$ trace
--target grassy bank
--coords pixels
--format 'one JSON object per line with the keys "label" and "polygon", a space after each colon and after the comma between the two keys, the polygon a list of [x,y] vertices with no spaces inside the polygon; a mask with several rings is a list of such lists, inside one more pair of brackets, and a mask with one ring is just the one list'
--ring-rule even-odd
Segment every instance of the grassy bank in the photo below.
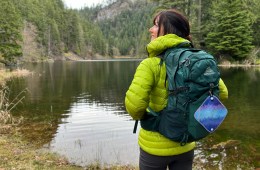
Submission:
{"label": "grassy bank", "polygon": [[19,169],[29,169],[27,170],[34,169],[57,169],[72,170],[83,169],[73,165],[70,165],[66,159],[57,155],[43,150],[39,150],[38,148],[28,141],[23,140],[17,131],[15,125],[3,125],[2,123],[0,130],[0,170]]}
{"label": "grassy bank", "polygon": [[80,167],[69,163],[66,158],[56,154],[42,149],[37,148],[34,144],[28,141],[24,140],[22,136],[18,132],[19,127],[15,125],[6,125],[0,124],[0,170],[30,170],[38,170],[36,169],[43,170],[81,170],[85,169],[92,170],[131,170],[138,169],[133,167],[127,166],[114,166],[100,168],[99,164],[94,164],[87,167]]}

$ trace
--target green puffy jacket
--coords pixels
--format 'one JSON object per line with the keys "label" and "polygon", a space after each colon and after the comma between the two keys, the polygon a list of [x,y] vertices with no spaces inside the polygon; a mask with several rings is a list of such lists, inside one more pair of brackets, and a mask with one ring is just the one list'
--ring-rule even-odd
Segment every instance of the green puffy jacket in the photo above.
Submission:
{"label": "green puffy jacket", "polygon": [[[156,112],[162,110],[166,106],[167,102],[167,91],[165,87],[166,71],[165,64],[160,65],[160,59],[156,56],[168,48],[176,46],[181,43],[188,40],[181,38],[174,34],[167,34],[167,35],[158,37],[152,41],[147,45],[147,49],[149,57],[142,61],[138,67],[134,76],[134,78],[126,94],[125,101],[126,110],[130,114],[133,119],[138,120],[142,118],[145,113],[148,106]],[[178,143],[170,140],[159,133],[145,130],[141,128],[139,134],[138,142],[141,148],[148,153],[153,155],[164,156],[176,155],[181,154],[187,152],[191,150],[195,147],[195,141],[182,146]],[[224,99],[228,97],[228,92],[224,82],[220,79],[219,85],[220,93],[220,99]]]}

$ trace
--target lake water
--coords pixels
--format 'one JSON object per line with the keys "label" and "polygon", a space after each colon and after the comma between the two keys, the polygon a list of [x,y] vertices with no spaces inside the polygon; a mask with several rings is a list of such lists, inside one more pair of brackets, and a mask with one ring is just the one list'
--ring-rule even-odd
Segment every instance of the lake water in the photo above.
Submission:
{"label": "lake water", "polygon": [[[24,116],[25,122],[21,129],[24,137],[36,143],[41,147],[46,148],[52,151],[65,156],[73,163],[82,166],[86,166],[92,163],[98,162],[102,164],[129,164],[138,165],[139,148],[137,144],[137,139],[138,135],[132,133],[134,122],[125,110],[124,103],[125,94],[132,80],[136,68],[141,61],[125,60],[107,61],[69,62],[40,63],[38,64],[28,64],[23,67],[33,72],[33,74],[25,78],[14,79],[8,84],[14,97],[22,91],[25,96],[24,102],[15,108],[14,114]],[[229,111],[227,118],[215,134],[198,143],[195,160],[195,166],[207,169],[247,168],[255,166],[259,167],[260,153],[260,133],[259,129],[260,115],[260,68],[221,68],[222,78],[225,82],[229,90],[229,100],[224,103],[227,107]]]}

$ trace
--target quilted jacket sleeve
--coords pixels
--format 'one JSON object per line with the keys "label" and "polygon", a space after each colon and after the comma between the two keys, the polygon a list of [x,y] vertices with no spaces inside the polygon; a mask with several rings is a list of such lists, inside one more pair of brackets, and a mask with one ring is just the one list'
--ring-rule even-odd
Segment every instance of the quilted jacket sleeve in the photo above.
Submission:
{"label": "quilted jacket sleeve", "polygon": [[147,107],[148,107],[149,103],[150,92],[151,92],[154,82],[154,74],[152,68],[151,70],[151,65],[149,62],[149,58],[143,60],[137,68],[135,73],[134,78],[127,92],[126,93],[125,102],[126,110],[130,115],[132,118],[136,120],[141,119],[145,112]]}
{"label": "quilted jacket sleeve", "polygon": [[220,79],[219,82],[219,96],[222,101],[228,98],[228,90],[222,79]]}

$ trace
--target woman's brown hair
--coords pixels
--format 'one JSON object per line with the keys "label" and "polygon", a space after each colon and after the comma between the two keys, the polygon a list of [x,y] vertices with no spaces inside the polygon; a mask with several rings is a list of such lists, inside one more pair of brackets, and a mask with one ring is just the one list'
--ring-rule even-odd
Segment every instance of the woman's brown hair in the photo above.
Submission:
{"label": "woman's brown hair", "polygon": [[[166,10],[158,13],[154,18],[153,22],[155,25],[155,21],[158,17],[158,25],[159,27],[157,35],[158,37],[160,32],[164,33],[163,34],[163,35],[170,34],[175,34],[190,41],[191,42],[190,30],[190,26],[188,21],[186,17],[176,10],[174,9],[170,9],[172,10]],[[164,30],[161,30],[162,29]]]}

